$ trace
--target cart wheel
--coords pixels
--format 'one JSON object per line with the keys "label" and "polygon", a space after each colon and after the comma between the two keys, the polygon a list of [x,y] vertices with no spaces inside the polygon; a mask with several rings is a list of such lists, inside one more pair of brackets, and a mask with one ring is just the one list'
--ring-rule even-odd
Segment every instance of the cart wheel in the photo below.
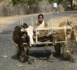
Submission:
{"label": "cart wheel", "polygon": [[61,45],[62,44],[58,43],[54,46],[55,51],[55,55],[60,55],[61,51]]}

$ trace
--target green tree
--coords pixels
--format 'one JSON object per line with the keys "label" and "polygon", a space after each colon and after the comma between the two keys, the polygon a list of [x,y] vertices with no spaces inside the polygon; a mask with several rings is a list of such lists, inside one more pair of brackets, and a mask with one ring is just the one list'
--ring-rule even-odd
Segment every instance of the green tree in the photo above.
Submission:
{"label": "green tree", "polygon": [[19,3],[19,0],[12,0],[13,5],[15,5]]}
{"label": "green tree", "polygon": [[31,5],[35,3],[37,0],[12,0],[13,4],[14,5],[20,3],[26,3],[27,5]]}
{"label": "green tree", "polygon": [[73,0],[70,0],[71,7],[71,11],[73,8]]}
{"label": "green tree", "polygon": [[55,2],[59,3],[63,0],[48,0],[49,3]]}
{"label": "green tree", "polygon": [[36,0],[22,0],[22,2],[26,3],[28,5],[32,5],[32,4],[36,3]]}

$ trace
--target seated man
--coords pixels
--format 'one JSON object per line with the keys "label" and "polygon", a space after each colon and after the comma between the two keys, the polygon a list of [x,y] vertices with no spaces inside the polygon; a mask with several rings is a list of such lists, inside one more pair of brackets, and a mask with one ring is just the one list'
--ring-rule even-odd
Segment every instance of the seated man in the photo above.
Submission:
{"label": "seated man", "polygon": [[[43,14],[39,14],[38,16],[38,20],[36,21],[36,25],[38,29],[48,27],[47,23],[44,21],[44,15]],[[39,36],[47,35],[48,31],[49,30],[39,30],[38,33]]]}

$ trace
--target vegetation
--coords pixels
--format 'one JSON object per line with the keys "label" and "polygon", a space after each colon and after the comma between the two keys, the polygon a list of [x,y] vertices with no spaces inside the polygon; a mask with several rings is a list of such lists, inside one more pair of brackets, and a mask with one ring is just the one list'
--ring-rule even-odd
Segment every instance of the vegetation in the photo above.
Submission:
{"label": "vegetation", "polygon": [[36,3],[36,0],[21,0],[28,5],[32,5],[32,4]]}
{"label": "vegetation", "polygon": [[59,3],[63,0],[48,0],[49,3],[55,2]]}
{"label": "vegetation", "polygon": [[13,5],[19,4],[19,0],[12,0]]}
{"label": "vegetation", "polygon": [[[32,6],[30,5],[37,3],[37,1],[43,1],[41,0],[12,0],[14,6],[15,5],[20,3],[24,3],[28,5],[28,6]],[[58,4],[62,1],[63,1],[65,0],[45,0],[48,1],[49,5],[50,4],[53,2],[57,2]],[[72,3],[73,5],[73,0],[68,0],[70,2],[71,8],[71,10],[73,6]],[[65,1],[66,3],[67,1],[67,0]]]}
{"label": "vegetation", "polygon": [[26,3],[27,5],[31,5],[35,3],[36,3],[37,0],[12,0],[14,6],[15,5],[21,3]]}

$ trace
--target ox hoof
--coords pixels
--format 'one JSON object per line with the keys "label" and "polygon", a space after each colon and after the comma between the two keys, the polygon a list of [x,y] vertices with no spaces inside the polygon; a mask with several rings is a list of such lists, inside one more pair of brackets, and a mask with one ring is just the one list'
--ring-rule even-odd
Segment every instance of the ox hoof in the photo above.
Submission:
{"label": "ox hoof", "polygon": [[31,64],[32,64],[32,62],[30,60],[26,63]]}
{"label": "ox hoof", "polygon": [[72,57],[73,56],[68,53],[64,53],[63,55],[63,59],[67,61],[74,62],[74,58]]}
{"label": "ox hoof", "polygon": [[21,56],[20,55],[20,60],[23,64],[24,63],[26,62],[25,57]]}
{"label": "ox hoof", "polygon": [[22,63],[27,62],[28,62],[28,58],[30,58],[24,53],[26,52],[22,52],[19,57],[21,62],[24,62]]}

